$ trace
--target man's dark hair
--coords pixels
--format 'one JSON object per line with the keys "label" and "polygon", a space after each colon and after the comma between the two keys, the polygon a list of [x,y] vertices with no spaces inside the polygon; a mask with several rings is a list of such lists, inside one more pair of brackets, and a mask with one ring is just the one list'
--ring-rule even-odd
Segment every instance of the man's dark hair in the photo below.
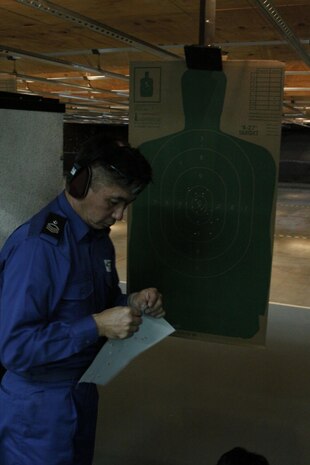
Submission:
{"label": "man's dark hair", "polygon": [[264,456],[251,452],[250,452],[243,448],[239,447],[236,447],[231,450],[227,452],[222,455],[216,465],[269,465],[268,461]]}
{"label": "man's dark hair", "polygon": [[97,135],[86,141],[82,146],[74,161],[83,167],[90,166],[94,172],[92,184],[96,182],[100,176],[100,170],[95,169],[99,167],[103,168],[105,175],[109,182],[113,182],[123,187],[134,189],[138,191],[142,190],[152,179],[152,169],[149,163],[139,150],[130,146],[127,142],[102,135]]}

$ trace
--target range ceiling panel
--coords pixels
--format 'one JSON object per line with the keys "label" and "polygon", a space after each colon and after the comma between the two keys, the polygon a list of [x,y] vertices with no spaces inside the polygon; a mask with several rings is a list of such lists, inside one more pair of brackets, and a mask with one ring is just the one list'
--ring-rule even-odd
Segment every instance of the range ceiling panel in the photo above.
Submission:
{"label": "range ceiling panel", "polygon": [[[67,113],[72,121],[76,114],[78,122],[83,121],[106,122],[107,118],[111,122],[127,122],[128,108],[128,78],[130,61],[145,60],[184,59],[184,45],[199,43],[200,0],[87,0],[57,0],[52,2],[44,0],[2,0],[0,8],[0,89],[14,90],[57,98],[67,104]],[[292,32],[304,54],[305,60],[261,11],[259,7],[259,0],[217,0],[216,5],[214,44],[221,46],[224,58],[228,60],[243,59],[274,59],[285,62],[286,68],[283,121],[309,125],[310,115],[310,69],[306,60],[310,53],[310,0],[264,1],[274,7],[286,25]],[[38,56],[48,58],[42,62]],[[297,110],[302,115],[296,118]],[[104,32],[105,25],[108,33]]]}

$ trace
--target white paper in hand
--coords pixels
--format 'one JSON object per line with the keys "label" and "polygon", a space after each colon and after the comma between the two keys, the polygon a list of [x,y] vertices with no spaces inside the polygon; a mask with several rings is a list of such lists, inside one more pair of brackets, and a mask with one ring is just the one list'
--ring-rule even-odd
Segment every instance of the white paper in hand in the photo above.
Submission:
{"label": "white paper in hand", "polygon": [[143,316],[143,322],[140,327],[138,332],[128,339],[118,340],[108,340],[97,355],[93,362],[78,382],[89,382],[97,384],[105,385],[136,357],[143,352],[174,332],[174,328],[163,318],[158,319],[146,316]]}

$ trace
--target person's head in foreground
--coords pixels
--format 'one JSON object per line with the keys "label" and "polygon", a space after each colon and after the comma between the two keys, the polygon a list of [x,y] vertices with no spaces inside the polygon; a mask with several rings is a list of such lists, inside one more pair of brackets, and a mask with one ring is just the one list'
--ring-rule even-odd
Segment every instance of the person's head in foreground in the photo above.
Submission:
{"label": "person's head in foreground", "polygon": [[269,465],[269,463],[265,457],[259,454],[247,451],[246,449],[240,447],[236,447],[231,450],[227,452],[222,455],[216,465]]}

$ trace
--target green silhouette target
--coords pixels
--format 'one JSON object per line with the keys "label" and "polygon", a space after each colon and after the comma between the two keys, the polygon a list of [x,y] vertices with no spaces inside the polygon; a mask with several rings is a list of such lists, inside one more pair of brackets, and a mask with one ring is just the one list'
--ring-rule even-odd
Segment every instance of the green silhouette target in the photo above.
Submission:
{"label": "green silhouette target", "polygon": [[220,128],[220,120],[225,96],[226,78],[224,72],[199,71],[187,70],[182,77],[182,89],[185,129],[168,136],[141,143],[140,149],[153,166],[154,182],[141,194],[132,207],[129,231],[128,254],[128,283],[130,292],[144,287],[155,286],[163,292],[168,321],[178,330],[234,337],[251,338],[260,330],[260,316],[265,314],[268,302],[272,253],[273,206],[276,182],[276,167],[273,156],[263,147],[224,133]]}

